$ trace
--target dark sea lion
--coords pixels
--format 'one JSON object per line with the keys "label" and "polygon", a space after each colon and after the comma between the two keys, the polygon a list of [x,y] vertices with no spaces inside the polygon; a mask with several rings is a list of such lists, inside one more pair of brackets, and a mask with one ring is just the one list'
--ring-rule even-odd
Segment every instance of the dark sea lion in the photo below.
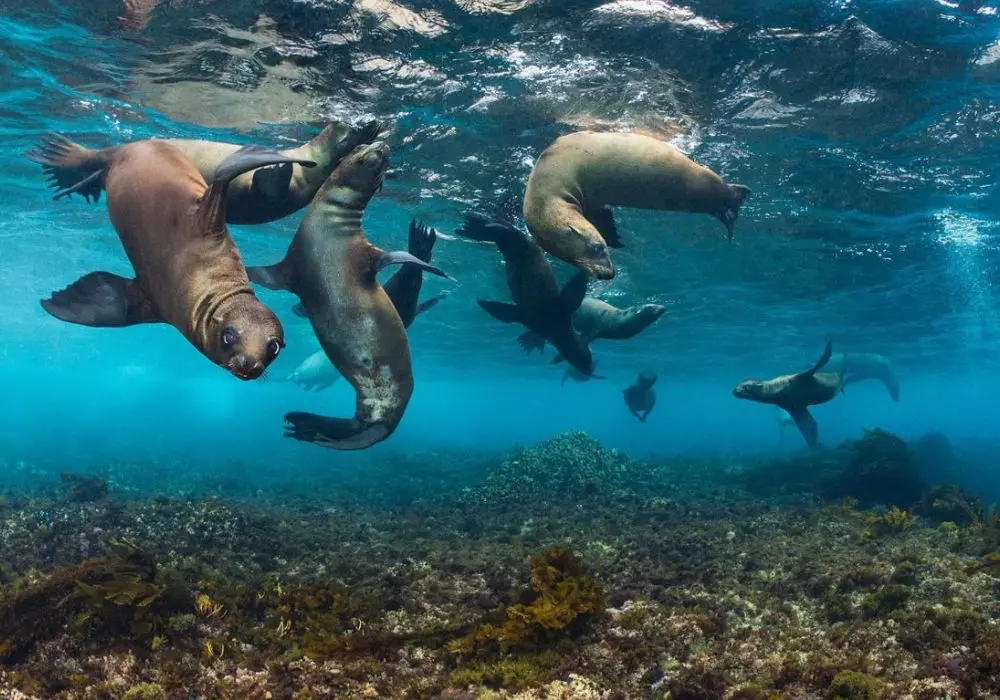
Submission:
{"label": "dark sea lion", "polygon": [[530,233],[546,251],[600,279],[612,279],[616,273],[607,247],[622,248],[610,206],[711,214],[723,222],[731,239],[735,220],[749,191],[745,186],[725,183],[716,173],[696,163],[667,142],[638,133],[604,133],[581,131],[557,138],[539,157],[529,177],[523,203],[523,215]]}
{"label": "dark sea lion", "polygon": [[[647,304],[621,309],[594,297],[585,297],[580,306],[573,316],[573,324],[587,345],[597,339],[630,339],[649,327],[665,313],[666,307],[656,304]],[[525,353],[530,355],[533,350],[544,352],[545,339],[529,330],[518,337],[518,341]],[[552,362],[560,362],[565,359],[559,354]]]}
{"label": "dark sea lion", "polygon": [[364,210],[382,182],[390,151],[382,141],[357,148],[340,162],[317,193],[281,262],[267,267],[251,267],[248,271],[253,281],[271,289],[285,289],[299,296],[319,342],[330,360],[356,390],[356,413],[352,419],[332,418],[301,412],[286,413],[286,436],[330,448],[344,450],[364,449],[389,437],[399,424],[412,393],[413,383],[407,334],[399,313],[376,278],[377,272],[388,265],[410,263],[446,278],[445,273],[404,251],[385,252],[369,243],[360,227]]}
{"label": "dark sea lion", "polygon": [[624,400],[629,410],[640,422],[644,422],[655,405],[656,399],[656,394],[652,387],[657,380],[657,375],[653,373],[640,373],[633,384],[623,390]]}
{"label": "dark sea lion", "polygon": [[[281,151],[286,160],[275,165],[238,174],[229,185],[226,210],[226,222],[230,224],[258,224],[281,219],[306,206],[342,158],[359,145],[372,142],[387,127],[383,122],[373,121],[356,128],[344,122],[335,121],[330,123],[313,139],[297,148]],[[120,147],[92,150],[85,148],[58,134],[48,134],[42,139],[37,151],[26,155],[33,161],[41,163],[52,187],[58,189],[55,199],[75,193],[82,195],[88,201],[98,201],[102,187],[100,179],[95,179],[82,186],[72,187],[103,167],[108,153]],[[168,142],[181,150],[194,164],[205,179],[209,179],[223,161],[241,148],[237,144],[199,140],[175,139],[153,139]],[[315,167],[303,168],[301,162],[315,163]]]}
{"label": "dark sea lion", "polygon": [[795,374],[782,376],[769,380],[746,380],[741,382],[734,388],[733,393],[737,398],[778,406],[786,411],[795,423],[810,447],[815,447],[818,440],[818,426],[808,410],[809,406],[825,403],[831,400],[839,393],[843,392],[843,375],[831,373],[820,373],[830,360],[832,352],[832,344],[828,341],[823,356],[811,369]]}
{"label": "dark sea lion", "polygon": [[835,353],[825,368],[827,372],[844,374],[844,386],[861,381],[872,380],[878,380],[882,382],[894,402],[898,402],[900,389],[899,382],[888,359],[884,355],[869,353]]}
{"label": "dark sea lion", "polygon": [[[445,291],[423,302],[418,303],[424,269],[415,265],[402,265],[386,283],[383,287],[400,316],[404,327],[408,328],[418,315],[432,308],[449,294]],[[341,377],[328,359],[322,348],[305,359],[286,379],[308,390],[320,391],[329,387]],[[409,231],[409,252],[424,262],[430,262],[433,247],[438,234],[434,229],[411,220]],[[303,317],[309,317],[300,301],[293,306],[293,313]]]}
{"label": "dark sea lion", "polygon": [[[578,383],[582,383],[595,379],[605,379],[604,376],[593,374],[588,375],[581,372],[571,365],[567,364],[567,366],[563,373],[561,381],[561,385],[565,385],[568,378]],[[596,371],[597,361],[595,360],[592,367],[593,371]]]}
{"label": "dark sea lion", "polygon": [[454,233],[471,240],[495,243],[506,262],[506,276],[513,304],[489,300],[478,300],[479,305],[494,318],[505,323],[519,323],[554,345],[577,370],[588,375],[593,374],[593,360],[589,349],[572,325],[572,317],[585,296],[588,279],[584,273],[576,274],[560,292],[555,274],[541,249],[534,240],[507,224],[491,221],[481,214],[471,213],[466,216],[464,224]]}
{"label": "dark sea lion", "polygon": [[[98,152],[101,166],[82,181],[82,188],[99,179],[106,190],[109,215],[137,275],[132,280],[107,272],[92,272],[40,303],[48,313],[67,322],[100,327],[121,327],[140,323],[165,322],[174,326],[207,357],[241,379],[259,378],[284,345],[283,330],[276,316],[253,293],[239,253],[224,223],[228,184],[240,174],[273,163],[290,162],[292,157],[250,146],[240,149],[221,161],[209,185],[182,151],[166,141],[142,141]],[[308,167],[311,161],[299,159],[295,162]]]}

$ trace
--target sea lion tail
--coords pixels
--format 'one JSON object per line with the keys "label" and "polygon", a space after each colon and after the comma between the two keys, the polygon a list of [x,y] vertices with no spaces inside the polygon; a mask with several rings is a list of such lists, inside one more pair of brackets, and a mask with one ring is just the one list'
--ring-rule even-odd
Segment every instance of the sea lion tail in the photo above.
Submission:
{"label": "sea lion tail", "polygon": [[430,262],[433,248],[437,238],[437,231],[433,228],[427,226],[412,219],[409,228],[408,249],[411,254],[425,262]]}
{"label": "sea lion tail", "polygon": [[726,227],[729,241],[731,242],[733,235],[735,222],[738,218],[740,209],[744,201],[751,191],[747,186],[736,184],[726,184],[729,191],[729,203],[717,216],[723,223]]}
{"label": "sea lion tail", "polygon": [[34,149],[24,154],[26,158],[41,165],[48,179],[49,187],[57,190],[53,198],[57,200],[75,193],[80,194],[88,202],[92,199],[98,203],[103,186],[101,175],[107,167],[114,149],[91,150],[77,144],[61,134],[55,133],[46,133]]}
{"label": "sea lion tail", "polygon": [[534,331],[528,330],[520,335],[516,340],[526,355],[530,355],[533,351],[537,350],[544,356],[545,338]]}
{"label": "sea lion tail", "polygon": [[286,423],[284,436],[311,443],[327,448],[341,450],[358,450],[367,448],[387,438],[393,430],[391,426],[382,422],[366,424],[356,417],[350,419],[332,418],[304,412],[289,412],[284,417]]}

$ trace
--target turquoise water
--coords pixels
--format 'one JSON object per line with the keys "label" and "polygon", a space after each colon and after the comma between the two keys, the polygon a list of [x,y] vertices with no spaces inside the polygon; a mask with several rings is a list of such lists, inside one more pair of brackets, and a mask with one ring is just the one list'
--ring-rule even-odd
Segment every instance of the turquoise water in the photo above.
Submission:
{"label": "turquoise water", "polygon": [[[996,431],[998,232],[997,158],[1000,153],[1000,20],[995,2],[668,2],[623,0],[614,3],[502,2],[388,3],[263,2],[166,4],[155,9],[144,31],[122,30],[117,3],[4,3],[2,23],[3,146],[0,301],[5,337],[0,351],[3,397],[0,459],[68,463],[81,470],[103,460],[181,459],[196,471],[200,460],[276,464],[291,472],[357,464],[389,454],[447,447],[491,450],[541,440],[574,428],[636,455],[708,450],[732,453],[803,449],[798,434],[779,439],[773,408],[734,400],[731,387],[746,377],[766,378],[810,367],[830,338],[836,351],[879,352],[890,358],[903,386],[898,404],[875,382],[851,385],[843,396],[813,409],[824,444],[835,444],[877,425],[910,440],[935,429],[953,440],[992,439]],[[711,216],[619,209],[616,215],[627,247],[613,252],[619,272],[613,282],[591,282],[590,293],[620,306],[660,302],[667,315],[634,339],[593,344],[601,380],[561,385],[562,367],[520,352],[515,339],[522,329],[496,323],[476,306],[476,298],[509,299],[497,251],[458,239],[438,241],[433,261],[458,280],[425,279],[422,299],[448,289],[452,294],[409,328],[416,388],[401,425],[389,440],[361,454],[338,453],[282,437],[282,415],[294,409],[344,417],[353,411],[354,394],[344,380],[315,394],[280,380],[318,347],[307,322],[291,313],[294,297],[259,289],[259,296],[280,315],[289,343],[264,382],[240,383],[207,361],[166,325],[97,330],[58,322],[41,310],[38,300],[96,268],[130,276],[130,268],[102,203],[51,199],[39,167],[21,156],[49,129],[94,148],[154,136],[183,136],[285,147],[313,136],[328,117],[359,121],[374,117],[391,119],[392,175],[363,220],[369,238],[384,249],[404,248],[411,217],[450,234],[469,208],[495,206],[521,194],[535,156],[561,133],[590,126],[655,130],[727,179],[751,187],[730,245]],[[273,224],[230,227],[247,264],[267,264],[281,257],[303,211]],[[658,372],[658,404],[643,425],[627,412],[620,393],[640,371]],[[560,280],[569,279],[569,266],[555,263]]]}

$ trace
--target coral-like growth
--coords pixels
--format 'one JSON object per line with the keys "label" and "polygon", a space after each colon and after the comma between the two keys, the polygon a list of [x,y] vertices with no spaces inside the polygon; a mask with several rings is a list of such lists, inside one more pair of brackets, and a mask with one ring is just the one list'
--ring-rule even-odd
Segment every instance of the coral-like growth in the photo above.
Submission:
{"label": "coral-like growth", "polygon": [[450,649],[457,654],[497,646],[503,653],[513,648],[534,648],[571,629],[573,625],[600,611],[604,605],[605,593],[601,585],[587,574],[579,557],[567,548],[555,546],[531,557],[531,587],[521,595],[522,600],[507,607],[501,606],[492,614],[498,621],[485,623],[476,630],[450,644]]}
{"label": "coral-like growth", "polygon": [[876,515],[872,514],[869,519],[869,525],[875,528],[878,533],[899,533],[910,529],[916,526],[917,522],[910,511],[901,509],[893,505],[887,512],[881,515]]}
{"label": "coral-like growth", "polygon": [[861,507],[870,507],[876,504],[894,505],[903,508],[909,508],[920,498],[925,486],[920,476],[915,462],[905,442],[896,436],[880,429],[866,430],[863,438],[852,443],[850,448],[852,455],[846,469],[839,477],[827,485],[826,496],[834,499],[849,496],[857,498]]}
{"label": "coral-like growth", "polygon": [[65,488],[68,500],[75,502],[85,502],[97,500],[108,495],[108,486],[106,480],[98,476],[86,476],[68,472],[61,472],[59,477]]}

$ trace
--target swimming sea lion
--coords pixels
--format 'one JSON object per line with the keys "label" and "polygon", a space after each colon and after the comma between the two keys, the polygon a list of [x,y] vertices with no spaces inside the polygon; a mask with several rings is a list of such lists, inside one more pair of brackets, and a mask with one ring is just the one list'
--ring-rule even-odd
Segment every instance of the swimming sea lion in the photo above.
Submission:
{"label": "swimming sea lion", "polygon": [[285,289],[299,296],[324,352],[356,390],[356,413],[352,419],[332,418],[301,412],[286,413],[286,436],[342,451],[366,448],[389,437],[399,423],[414,389],[407,334],[399,314],[375,275],[387,265],[410,263],[446,278],[445,273],[404,251],[386,252],[368,243],[360,224],[366,206],[381,185],[390,151],[386,143],[378,142],[360,147],[344,158],[317,193],[281,262],[267,267],[251,267],[248,271],[253,281],[271,289]]}
{"label": "swimming sea lion", "polygon": [[[579,308],[573,315],[573,325],[587,344],[597,339],[629,339],[640,333],[661,317],[666,312],[666,307],[656,304],[647,304],[620,309],[602,300],[592,297],[585,297]],[[530,355],[533,350],[544,352],[545,339],[534,332],[528,331],[519,336],[518,341],[525,353]],[[560,354],[552,362],[560,362],[565,360]]]}
{"label": "swimming sea lion", "polygon": [[[229,184],[226,211],[226,224],[259,224],[284,218],[310,203],[314,195],[343,157],[359,145],[372,142],[387,126],[382,122],[371,121],[358,128],[344,122],[332,121],[315,138],[296,148],[279,152],[287,158],[276,165],[242,173]],[[82,195],[87,201],[100,199],[101,179],[95,179],[82,186],[72,187],[103,167],[108,158],[107,153],[120,147],[92,150],[83,147],[59,134],[47,134],[36,151],[26,155],[29,159],[42,164],[51,186],[57,189],[54,200],[75,193]],[[161,139],[180,149],[194,164],[205,179],[210,179],[222,161],[240,149],[236,144],[200,140],[178,139]],[[301,162],[315,163],[315,167],[303,168]]]}
{"label": "swimming sea lion", "polygon": [[[605,376],[597,375],[596,373],[588,375],[581,372],[568,363],[561,378],[561,385],[564,385],[567,379],[571,379],[576,382],[581,383],[589,381],[593,379],[605,379]],[[596,371],[597,361],[594,359],[592,366],[593,371]]]}
{"label": "swimming sea lion", "polygon": [[225,225],[227,184],[240,174],[273,163],[295,162],[308,167],[312,162],[250,146],[240,149],[221,161],[209,185],[182,151],[166,141],[141,141],[98,152],[101,168],[84,178],[83,187],[99,179],[106,190],[108,213],[137,276],[132,280],[107,272],[92,272],[40,303],[47,312],[64,321],[92,326],[116,327],[163,321],[174,326],[208,358],[243,380],[258,378],[284,347],[283,328],[274,313],[259,301],[253,293],[239,253]]}
{"label": "swimming sea lion", "polygon": [[808,444],[811,448],[816,446],[818,439],[818,426],[808,410],[808,406],[826,403],[843,391],[843,374],[819,373],[829,362],[832,352],[832,343],[828,342],[823,355],[811,369],[796,374],[784,375],[768,381],[756,380],[746,380],[741,382],[734,388],[733,393],[737,398],[775,405],[785,410],[794,421]]}
{"label": "swimming sea lion", "polygon": [[477,302],[487,313],[503,323],[519,323],[554,345],[578,371],[588,375],[593,374],[593,360],[589,349],[572,325],[572,317],[585,295],[588,279],[584,273],[576,274],[560,292],[555,274],[537,243],[510,225],[490,221],[481,214],[471,213],[466,216],[464,224],[455,233],[468,239],[495,243],[506,262],[506,276],[513,304],[481,299]]}
{"label": "swimming sea lion", "polygon": [[633,384],[623,390],[624,400],[629,410],[640,422],[644,422],[655,405],[656,399],[656,394],[653,388],[658,376],[654,373],[640,373]]}
{"label": "swimming sea lion", "polygon": [[696,163],[667,142],[638,133],[604,133],[581,131],[559,137],[540,155],[529,177],[523,203],[523,215],[530,233],[546,251],[602,280],[612,279],[616,273],[607,247],[622,248],[610,207],[615,206],[711,214],[724,222],[730,239],[740,207],[750,190],[744,186],[725,183],[716,173]]}
{"label": "swimming sea lion", "polygon": [[[383,286],[407,329],[417,316],[433,307],[448,295],[447,290],[423,302],[417,303],[422,283],[423,269],[415,265],[402,265]],[[286,378],[308,390],[313,389],[319,391],[328,388],[341,377],[321,349],[308,357]],[[411,221],[409,231],[409,252],[424,262],[430,262],[433,246],[438,235],[435,229]],[[307,317],[304,307],[300,301],[293,306],[293,313],[300,316]]]}
{"label": "swimming sea lion", "polygon": [[868,353],[838,353],[833,355],[825,369],[829,372],[844,374],[844,386],[861,381],[870,380],[878,380],[882,382],[895,403],[899,401],[899,382],[888,359],[884,355]]}

